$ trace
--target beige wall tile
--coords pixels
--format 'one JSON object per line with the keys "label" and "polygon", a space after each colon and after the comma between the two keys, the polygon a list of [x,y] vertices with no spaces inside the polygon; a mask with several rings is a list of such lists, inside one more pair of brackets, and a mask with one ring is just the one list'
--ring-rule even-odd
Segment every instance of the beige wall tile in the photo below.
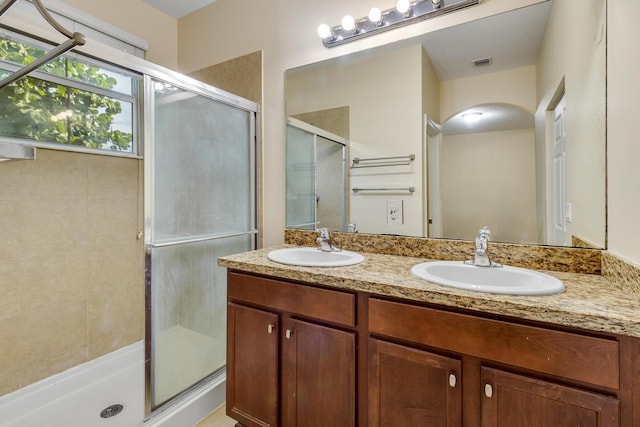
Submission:
{"label": "beige wall tile", "polygon": [[21,313],[20,320],[21,372],[30,369],[37,369],[42,366],[51,366],[52,361],[76,352],[87,347],[87,300],[77,301],[77,302],[54,305],[46,309],[26,312]]}
{"label": "beige wall tile", "polygon": [[0,200],[19,200],[21,197],[20,186],[21,188],[22,173],[25,163],[32,161],[4,161],[0,170],[0,179],[2,183],[0,186]]}
{"label": "beige wall tile", "polygon": [[98,199],[88,201],[88,242],[92,248],[101,248],[106,245],[135,244],[138,230],[138,205],[136,200],[114,200]]}
{"label": "beige wall tile", "polygon": [[75,351],[56,357],[47,358],[36,364],[30,365],[22,365],[20,384],[23,387],[61,372],[88,361],[87,354],[87,348],[85,347]]}
{"label": "beige wall tile", "polygon": [[[21,218],[19,255],[24,257],[39,255],[60,253],[76,250],[84,250],[88,247],[87,226],[87,205],[85,200],[36,200],[20,202],[20,214]],[[102,217],[92,218],[93,223],[101,221]]]}
{"label": "beige wall tile", "polygon": [[19,213],[19,201],[0,201],[0,236],[3,236],[0,240],[0,259],[4,259],[17,257],[19,252],[19,242],[20,234],[19,234],[21,219]]}
{"label": "beige wall tile", "polygon": [[[0,319],[0,395],[4,394],[89,360],[89,327],[92,332],[92,359],[144,338],[144,247],[142,241],[135,238],[142,221],[142,160],[42,149],[38,149],[37,161],[4,163],[0,169]],[[88,308],[88,295],[92,295],[92,305]]]}
{"label": "beige wall tile", "polygon": [[0,352],[0,395],[10,392],[19,388],[19,331],[18,327],[19,321],[17,317],[13,317],[0,320],[0,340],[2,350]]}
{"label": "beige wall tile", "polygon": [[18,316],[20,312],[20,297],[19,268],[17,259],[13,259],[11,260],[0,260],[0,319],[6,319]]}
{"label": "beige wall tile", "polygon": [[44,149],[38,149],[36,161],[25,162],[20,186],[22,187],[21,200],[84,200],[87,196],[87,171],[86,154]]}
{"label": "beige wall tile", "polygon": [[144,338],[144,298],[142,286],[138,284],[124,287],[116,292],[90,298],[88,305],[89,358],[92,359],[101,356],[124,346],[131,344]]}
{"label": "beige wall tile", "polygon": [[206,83],[257,103],[261,103],[262,97],[262,52],[259,51],[238,57],[201,69],[189,75]]}
{"label": "beige wall tile", "polygon": [[0,367],[0,396],[4,395],[17,390],[20,388],[20,374],[19,370],[11,371]]}
{"label": "beige wall tile", "polygon": [[88,199],[125,199],[129,200],[138,198],[138,181],[139,173],[138,168],[142,168],[142,160],[135,159],[93,155],[88,157]]}
{"label": "beige wall tile", "polygon": [[104,295],[119,291],[124,287],[128,287],[134,285],[138,287],[138,291],[142,292],[144,285],[144,249],[142,241],[140,240],[133,244],[105,246],[99,249],[92,249],[89,253],[89,275],[88,296],[95,296]]}
{"label": "beige wall tile", "polygon": [[70,251],[57,255],[48,255],[20,258],[21,294],[20,304],[22,312],[47,309],[66,303],[87,300],[87,288],[89,281],[89,263],[86,257],[86,252],[78,251]]}

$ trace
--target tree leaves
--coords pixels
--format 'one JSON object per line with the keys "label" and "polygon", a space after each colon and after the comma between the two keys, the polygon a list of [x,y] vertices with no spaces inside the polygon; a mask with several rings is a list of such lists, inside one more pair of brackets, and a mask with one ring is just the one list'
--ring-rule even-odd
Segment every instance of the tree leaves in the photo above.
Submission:
{"label": "tree leaves", "polygon": [[[115,118],[123,112],[122,101],[99,94],[28,76],[22,78],[0,90],[0,134],[12,137],[120,151],[132,151],[133,134],[114,127]],[[100,88],[113,89],[118,81],[98,67],[73,59],[59,57],[40,68],[45,72],[70,79],[80,81]],[[3,38],[0,42],[0,59],[19,65],[29,64],[45,53],[42,49]]]}

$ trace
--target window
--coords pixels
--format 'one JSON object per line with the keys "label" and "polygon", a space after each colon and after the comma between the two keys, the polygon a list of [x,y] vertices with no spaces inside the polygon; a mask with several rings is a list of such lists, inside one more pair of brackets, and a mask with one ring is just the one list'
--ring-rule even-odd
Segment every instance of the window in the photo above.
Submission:
{"label": "window", "polygon": [[[38,142],[53,143],[132,154],[137,154],[136,121],[138,88],[142,81],[139,75],[76,54],[70,53],[47,63],[28,76],[22,78],[0,90],[0,136]],[[19,37],[11,33],[0,33],[0,78],[12,73],[50,50],[51,46],[44,43]]]}

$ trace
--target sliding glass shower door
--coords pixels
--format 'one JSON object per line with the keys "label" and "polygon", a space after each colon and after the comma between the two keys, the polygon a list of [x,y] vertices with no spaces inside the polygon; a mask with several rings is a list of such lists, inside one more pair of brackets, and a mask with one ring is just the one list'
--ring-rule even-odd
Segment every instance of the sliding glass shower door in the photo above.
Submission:
{"label": "sliding glass shower door", "polygon": [[347,223],[346,162],[346,140],[343,138],[293,118],[289,118],[287,124],[286,147],[286,227],[291,228],[312,230],[322,227],[337,231],[346,231]]}
{"label": "sliding glass shower door", "polygon": [[147,255],[148,351],[150,359],[150,405],[152,410],[223,369],[226,362],[226,270],[217,266],[217,257],[255,248],[255,104],[199,88],[187,89],[164,82],[146,78],[147,121],[152,121],[146,128],[150,142],[145,153],[146,185],[150,199],[146,202],[147,232]]}

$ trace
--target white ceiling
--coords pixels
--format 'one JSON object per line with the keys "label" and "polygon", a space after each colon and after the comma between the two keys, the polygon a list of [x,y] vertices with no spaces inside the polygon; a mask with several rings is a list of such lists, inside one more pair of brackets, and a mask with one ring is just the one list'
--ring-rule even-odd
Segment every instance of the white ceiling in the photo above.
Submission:
{"label": "white ceiling", "polygon": [[158,9],[168,15],[176,19],[178,19],[206,6],[216,1],[217,0],[142,0],[146,3]]}
{"label": "white ceiling", "polygon": [[[535,64],[544,34],[551,7],[551,0],[546,2],[485,18],[426,34],[422,39],[423,46],[441,80],[449,80],[522,67]],[[487,57],[492,57],[492,66],[474,68],[472,61]]]}

